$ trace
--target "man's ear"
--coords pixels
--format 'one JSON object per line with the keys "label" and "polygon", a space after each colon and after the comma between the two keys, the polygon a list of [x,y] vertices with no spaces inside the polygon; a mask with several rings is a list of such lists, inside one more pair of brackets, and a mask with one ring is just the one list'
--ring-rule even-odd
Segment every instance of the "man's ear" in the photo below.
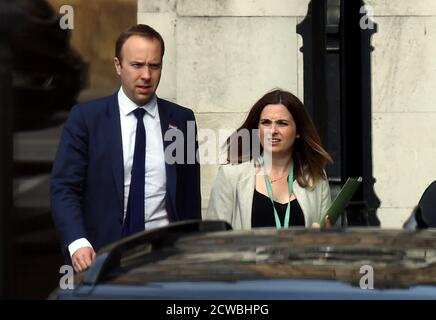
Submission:
{"label": "man's ear", "polygon": [[114,59],[114,63],[116,71],[118,75],[121,75],[121,71],[122,67],[121,62],[116,56]]}

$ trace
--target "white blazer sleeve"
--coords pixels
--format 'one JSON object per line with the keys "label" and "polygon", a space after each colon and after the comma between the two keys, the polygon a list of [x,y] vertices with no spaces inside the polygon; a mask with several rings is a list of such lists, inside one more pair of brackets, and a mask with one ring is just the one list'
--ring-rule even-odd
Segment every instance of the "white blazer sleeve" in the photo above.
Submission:
{"label": "white blazer sleeve", "polygon": [[224,220],[231,224],[232,220],[233,213],[234,201],[233,189],[230,182],[225,173],[223,168],[220,167],[215,181],[211,191],[208,209],[207,212],[203,218],[206,220]]}
{"label": "white blazer sleeve", "polygon": [[327,179],[322,179],[322,193],[321,197],[322,201],[321,205],[322,215],[323,217],[331,205],[331,195],[329,183]]}

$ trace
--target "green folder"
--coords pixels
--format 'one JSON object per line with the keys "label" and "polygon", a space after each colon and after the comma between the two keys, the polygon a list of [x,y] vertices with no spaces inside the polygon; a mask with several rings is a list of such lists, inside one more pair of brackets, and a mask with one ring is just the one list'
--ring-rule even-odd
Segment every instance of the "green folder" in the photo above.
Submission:
{"label": "green folder", "polygon": [[325,227],[325,220],[326,216],[330,216],[329,217],[333,226],[335,224],[339,217],[343,212],[346,206],[353,196],[357,190],[362,181],[362,177],[349,177],[337,196],[331,205],[327,212],[323,217],[320,222],[320,228]]}

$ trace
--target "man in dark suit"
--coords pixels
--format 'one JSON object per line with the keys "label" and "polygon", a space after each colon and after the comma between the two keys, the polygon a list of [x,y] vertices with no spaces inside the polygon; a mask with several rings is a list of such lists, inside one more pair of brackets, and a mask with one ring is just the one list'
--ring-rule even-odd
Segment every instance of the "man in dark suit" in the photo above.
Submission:
{"label": "man in dark suit", "polygon": [[136,25],[120,35],[116,43],[115,68],[121,80],[121,89],[113,95],[73,107],[64,128],[52,172],[51,191],[53,216],[66,256],[70,258],[75,271],[80,272],[86,270],[95,258],[95,252],[103,246],[131,234],[165,225],[174,221],[201,218],[200,170],[196,155],[197,148],[195,118],[191,110],[157,97],[155,93],[160,81],[164,51],[164,41],[158,32],[146,25]]}

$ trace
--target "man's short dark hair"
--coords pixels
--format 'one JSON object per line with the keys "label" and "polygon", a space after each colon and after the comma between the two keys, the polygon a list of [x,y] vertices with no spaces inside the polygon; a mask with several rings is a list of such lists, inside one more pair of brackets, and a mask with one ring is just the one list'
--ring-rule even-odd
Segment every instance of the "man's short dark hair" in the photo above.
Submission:
{"label": "man's short dark hair", "polygon": [[156,39],[159,41],[161,48],[161,57],[162,59],[165,51],[164,41],[162,37],[156,30],[149,26],[144,24],[138,24],[131,27],[127,30],[120,34],[116,42],[115,49],[115,55],[120,61],[122,60],[121,51],[122,47],[129,37],[134,36],[140,36],[147,39]]}

